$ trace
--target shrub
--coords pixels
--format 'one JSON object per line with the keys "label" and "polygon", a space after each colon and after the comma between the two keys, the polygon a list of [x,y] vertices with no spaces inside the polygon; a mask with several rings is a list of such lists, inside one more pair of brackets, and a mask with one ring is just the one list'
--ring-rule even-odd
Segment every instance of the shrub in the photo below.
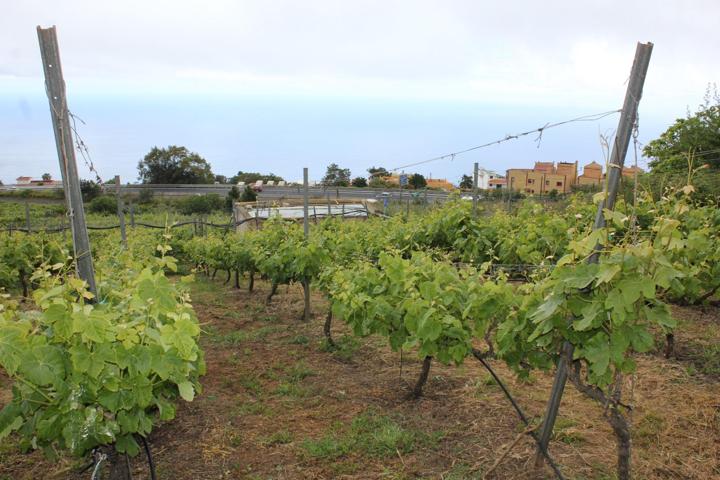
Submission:
{"label": "shrub", "polygon": [[88,210],[93,213],[104,214],[117,214],[117,200],[112,196],[99,196],[90,201],[88,205]]}
{"label": "shrub", "polygon": [[180,201],[178,206],[181,213],[188,215],[199,214],[209,214],[215,211],[222,209],[224,205],[222,198],[218,194],[214,194],[198,195],[186,198]]}
{"label": "shrub", "polygon": [[256,201],[257,197],[256,193],[250,186],[246,186],[240,198],[240,201],[245,202],[251,202]]}

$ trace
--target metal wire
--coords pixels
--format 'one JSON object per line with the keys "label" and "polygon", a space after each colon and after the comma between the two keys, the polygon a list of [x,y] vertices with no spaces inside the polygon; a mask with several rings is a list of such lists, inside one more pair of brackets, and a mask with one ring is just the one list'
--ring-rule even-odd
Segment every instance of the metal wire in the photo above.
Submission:
{"label": "metal wire", "polygon": [[538,143],[542,140],[542,136],[545,130],[567,124],[571,123],[597,121],[604,118],[621,112],[622,109],[581,116],[568,120],[552,123],[547,123],[541,127],[519,133],[506,136],[500,139],[458,151],[397,167],[389,171],[395,172],[399,170],[449,158],[454,161],[455,156],[467,153],[476,150],[500,144],[511,140],[515,140],[525,136],[537,133],[538,137],[534,140]]}

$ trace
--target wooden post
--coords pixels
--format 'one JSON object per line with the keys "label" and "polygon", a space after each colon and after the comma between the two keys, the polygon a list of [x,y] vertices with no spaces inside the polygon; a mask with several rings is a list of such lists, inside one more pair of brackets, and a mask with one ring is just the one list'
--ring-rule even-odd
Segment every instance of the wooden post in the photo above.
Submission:
{"label": "wooden post", "polygon": [[331,209],[329,197],[329,193],[327,196],[327,209],[328,217],[331,217]]}
{"label": "wooden post", "polygon": [[[641,98],[644,83],[653,47],[652,43],[642,44],[638,42],[631,73],[613,147],[610,158],[610,165],[608,176],[606,198],[599,202],[593,230],[605,227],[604,209],[613,209],[619,187],[621,175],[633,128],[636,122],[638,105]],[[536,464],[542,462],[541,450],[546,450],[556,420],[568,374],[569,360],[572,356],[574,347],[570,342],[564,342],[550,396],[539,437],[539,450]],[[598,244],[595,252],[588,259],[588,263],[598,263],[600,249]]]}
{"label": "wooden post", "polygon": [[[309,238],[308,199],[309,192],[308,191],[308,169],[306,166],[303,170],[304,201],[303,208],[303,219],[304,237],[306,243]],[[305,278],[302,281],[304,302],[303,319],[304,321],[308,321],[310,317],[310,288],[309,279]],[[328,200],[328,209],[329,207],[329,198]],[[314,211],[315,213],[315,206],[313,206]],[[315,215],[315,219],[317,222],[317,218]]]}
{"label": "wooden post", "polygon": [[121,236],[121,240],[124,247],[127,248],[127,241],[125,220],[124,216],[123,207],[123,201],[121,195],[120,175],[115,175],[115,188],[117,207],[117,213],[118,217]]}
{"label": "wooden post", "polygon": [[37,29],[51,116],[68,212],[70,217],[77,271],[80,278],[87,282],[89,290],[97,297],[97,292],[89,239],[86,224],[71,130],[64,83],[55,26],[45,29],[38,26]]}
{"label": "wooden post", "polygon": [[473,187],[473,205],[472,210],[473,218],[477,218],[478,196],[478,186],[479,166],[477,162],[474,163]]}
{"label": "wooden post", "polygon": [[25,207],[26,223],[27,233],[31,233],[31,225],[30,210],[29,203],[27,200],[25,203]]}
{"label": "wooden post", "polygon": [[306,166],[303,170],[303,197],[304,201],[303,205],[304,223],[303,222],[304,230],[304,235],[307,240],[309,233],[309,223],[308,200],[308,194],[309,196],[308,187],[308,169]]}

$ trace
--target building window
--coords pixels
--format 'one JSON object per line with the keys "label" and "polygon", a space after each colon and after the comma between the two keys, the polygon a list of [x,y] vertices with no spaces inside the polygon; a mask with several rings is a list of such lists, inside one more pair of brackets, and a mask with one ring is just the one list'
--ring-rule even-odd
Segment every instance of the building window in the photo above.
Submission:
{"label": "building window", "polygon": [[546,180],[545,183],[546,186],[548,186],[550,182],[548,181],[550,180]]}
{"label": "building window", "polygon": [[534,183],[534,179],[527,179],[527,184],[532,184]]}
{"label": "building window", "polygon": [[556,186],[561,187],[562,187],[562,182],[560,181],[559,180],[556,184]]}

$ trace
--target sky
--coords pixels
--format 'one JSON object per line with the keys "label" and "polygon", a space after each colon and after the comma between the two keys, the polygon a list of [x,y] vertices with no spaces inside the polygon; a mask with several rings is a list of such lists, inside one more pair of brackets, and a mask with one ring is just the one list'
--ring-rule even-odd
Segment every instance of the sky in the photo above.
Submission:
{"label": "sky", "polygon": [[[70,110],[85,122],[77,126],[100,176],[106,180],[119,173],[124,182],[137,180],[137,163],[153,146],[183,145],[207,159],[216,173],[230,176],[238,171],[274,172],[290,180],[300,179],[305,165],[313,179],[321,179],[327,165],[334,162],[360,176],[372,165],[392,169],[577,116],[620,109],[637,41],[655,43],[640,109],[639,141],[646,144],[701,102],[708,84],[719,82],[720,4],[717,0],[651,1],[567,1],[365,0],[263,0],[126,0],[122,2],[71,0],[4,0],[0,22],[0,180],[11,184],[18,175],[60,177],[35,27],[56,25]],[[422,174],[455,182],[477,162],[481,167],[502,172],[510,167],[529,168],[536,161],[604,162],[601,136],[613,135],[619,115],[612,115],[598,122],[574,123],[515,141],[409,169]],[[92,178],[79,156],[81,177]],[[634,162],[632,147],[627,162]]]}

